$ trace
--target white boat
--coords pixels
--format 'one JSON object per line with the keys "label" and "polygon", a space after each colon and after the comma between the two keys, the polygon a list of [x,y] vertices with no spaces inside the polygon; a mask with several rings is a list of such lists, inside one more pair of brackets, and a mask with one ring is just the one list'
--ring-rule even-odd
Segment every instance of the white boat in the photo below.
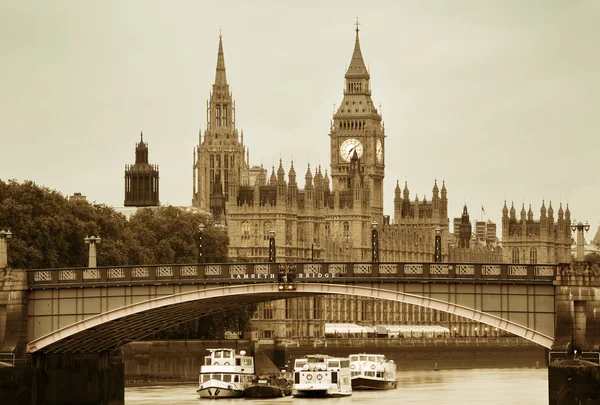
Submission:
{"label": "white boat", "polygon": [[197,392],[200,398],[232,398],[242,396],[245,389],[252,385],[252,382],[255,377],[254,360],[252,356],[246,356],[246,352],[242,350],[237,355],[235,349],[223,348],[218,349],[209,349],[210,355],[205,357],[205,364],[201,367],[201,371],[199,377],[199,388]]}
{"label": "white boat", "polygon": [[296,359],[294,363],[294,382],[292,388],[292,395],[296,397],[322,397],[349,396],[352,394],[350,361],[349,358],[336,357],[318,355],[308,355],[302,358]]}
{"label": "white boat", "polygon": [[397,387],[396,369],[396,365],[393,360],[387,360],[383,354],[352,354],[350,357],[350,363],[353,389],[373,390],[392,389]]}

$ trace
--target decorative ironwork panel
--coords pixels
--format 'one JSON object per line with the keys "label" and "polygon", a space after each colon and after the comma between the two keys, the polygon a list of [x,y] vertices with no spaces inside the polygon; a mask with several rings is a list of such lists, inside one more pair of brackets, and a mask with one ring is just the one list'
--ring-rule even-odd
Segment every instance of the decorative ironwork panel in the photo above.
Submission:
{"label": "decorative ironwork panel", "polygon": [[459,275],[474,275],[475,273],[475,266],[473,265],[466,265],[462,264],[464,265],[457,265],[456,268],[456,274]]}
{"label": "decorative ironwork panel", "polygon": [[419,274],[423,275],[423,265],[421,264],[405,264],[404,267],[404,274],[413,274],[417,275]]}
{"label": "decorative ironwork panel", "polygon": [[435,275],[448,275],[449,273],[449,265],[445,264],[431,264],[430,267],[430,274]]}
{"label": "decorative ironwork panel", "polygon": [[487,276],[500,276],[501,274],[501,266],[499,265],[483,265],[482,268],[482,275]]}
{"label": "decorative ironwork panel", "polygon": [[355,264],[354,267],[354,274],[371,274],[372,272],[372,265],[370,264]]}
{"label": "decorative ironwork panel", "polygon": [[230,276],[237,275],[245,275],[247,272],[247,266],[244,264],[235,264],[229,266],[229,270]]}
{"label": "decorative ironwork panel", "polygon": [[397,274],[397,264],[380,264],[379,267],[379,274]]}
{"label": "decorative ironwork panel", "polygon": [[107,270],[107,278],[111,279],[114,278],[125,278],[125,272],[123,268],[111,268]]}
{"label": "decorative ironwork panel", "polygon": [[511,276],[527,276],[527,266],[508,266],[508,274]]}
{"label": "decorative ironwork panel", "polygon": [[255,265],[254,268],[254,274],[258,274],[265,275],[270,274],[270,270],[269,265],[265,264],[261,264],[259,265]]}
{"label": "decorative ironwork panel", "polygon": [[222,266],[220,265],[209,265],[205,266],[205,275],[212,276],[217,276],[222,274]]}
{"label": "decorative ironwork panel", "polygon": [[554,276],[554,267],[552,266],[536,266],[535,269],[535,275],[538,276]]}
{"label": "decorative ironwork panel", "polygon": [[345,264],[341,264],[337,263],[339,264],[329,264],[328,269],[328,273],[331,274],[346,274],[347,270],[347,268]]}
{"label": "decorative ironwork panel", "polygon": [[59,272],[59,280],[76,280],[76,270],[62,270],[60,271]]}
{"label": "decorative ironwork panel", "polygon": [[85,280],[96,279],[100,279],[100,273],[99,269],[87,269],[83,270],[83,279]]}
{"label": "decorative ironwork panel", "polygon": [[51,271],[36,271],[34,274],[34,281],[51,281],[52,279]]}
{"label": "decorative ironwork panel", "polygon": [[303,267],[303,273],[306,274],[318,274],[320,273],[321,265],[319,264],[304,264]]}
{"label": "decorative ironwork panel", "polygon": [[180,275],[183,276],[197,276],[198,274],[198,270],[197,266],[189,265],[187,266],[181,266],[180,269]]}
{"label": "decorative ironwork panel", "polygon": [[148,278],[149,276],[149,268],[145,267],[137,267],[132,269],[132,277],[135,278]]}
{"label": "decorative ironwork panel", "polygon": [[174,275],[174,271],[172,266],[160,266],[156,268],[156,276],[159,277],[171,277]]}

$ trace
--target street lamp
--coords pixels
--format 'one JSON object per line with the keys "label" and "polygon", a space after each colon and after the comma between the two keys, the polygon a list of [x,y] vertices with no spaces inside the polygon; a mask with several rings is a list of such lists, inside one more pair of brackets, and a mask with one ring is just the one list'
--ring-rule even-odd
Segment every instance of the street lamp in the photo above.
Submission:
{"label": "street lamp", "polygon": [[8,267],[8,245],[7,240],[12,238],[12,234],[9,229],[9,231],[0,230],[0,268],[4,268]]}
{"label": "street lamp", "polygon": [[316,244],[316,242],[313,242],[311,246],[311,262],[315,261],[314,260],[314,251]]}
{"label": "street lamp", "polygon": [[577,248],[576,261],[585,261],[584,240],[584,229],[587,233],[591,227],[587,221],[584,225],[582,222],[575,223],[574,220],[570,228],[573,232],[577,231]]}
{"label": "street lamp", "polygon": [[379,256],[378,237],[377,222],[373,220],[372,225],[372,262],[379,262]]}
{"label": "street lamp", "polygon": [[271,229],[269,232],[269,262],[276,262],[276,254],[275,235],[275,231]]}
{"label": "street lamp", "polygon": [[203,234],[205,227],[206,226],[202,223],[201,222],[198,226],[199,238],[198,258],[198,263],[202,263],[203,261]]}
{"label": "street lamp", "polygon": [[88,266],[89,268],[93,268],[97,267],[97,263],[96,246],[97,244],[101,243],[101,239],[102,238],[93,236],[89,237],[86,236],[85,240],[84,238],[85,243],[89,245],[89,251]]}
{"label": "street lamp", "polygon": [[435,245],[434,258],[434,262],[438,263],[442,261],[441,242],[441,230],[438,226],[435,230]]}

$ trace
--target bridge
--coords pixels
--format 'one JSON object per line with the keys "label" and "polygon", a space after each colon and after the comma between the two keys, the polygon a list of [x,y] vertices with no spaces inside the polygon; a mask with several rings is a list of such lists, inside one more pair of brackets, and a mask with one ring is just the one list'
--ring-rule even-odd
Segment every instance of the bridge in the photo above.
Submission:
{"label": "bridge", "polygon": [[[65,363],[98,364],[98,375],[122,376],[111,359],[110,352],[128,343],[181,323],[238,306],[291,297],[333,294],[369,297],[408,303],[462,316],[517,335],[546,347],[567,351],[575,345],[581,349],[597,350],[599,325],[594,313],[600,308],[600,274],[586,273],[568,265],[437,263],[239,263],[104,267],[24,270],[6,269],[0,275],[0,308],[4,308],[4,316],[0,311],[0,337],[4,336],[3,348],[9,347],[17,357],[29,356],[36,370],[47,377],[39,382],[37,392],[46,397],[59,378],[65,379],[64,367],[60,378],[56,373]],[[99,395],[112,387],[97,387]],[[71,373],[67,379],[82,378]]]}

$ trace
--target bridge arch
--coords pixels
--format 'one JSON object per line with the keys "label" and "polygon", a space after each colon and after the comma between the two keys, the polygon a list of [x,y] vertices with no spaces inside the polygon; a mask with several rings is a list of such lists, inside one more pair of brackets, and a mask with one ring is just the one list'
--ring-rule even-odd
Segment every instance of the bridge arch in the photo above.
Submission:
{"label": "bridge arch", "polygon": [[295,291],[280,291],[277,283],[226,285],[218,287],[165,296],[116,309],[93,316],[60,329],[27,343],[27,352],[95,352],[114,349],[180,323],[243,305],[292,297],[318,295],[348,295],[402,302],[442,311],[486,324],[524,338],[548,348],[552,348],[553,338],[519,324],[474,309],[435,299],[402,292],[376,288],[348,285],[317,283],[297,283]]}

